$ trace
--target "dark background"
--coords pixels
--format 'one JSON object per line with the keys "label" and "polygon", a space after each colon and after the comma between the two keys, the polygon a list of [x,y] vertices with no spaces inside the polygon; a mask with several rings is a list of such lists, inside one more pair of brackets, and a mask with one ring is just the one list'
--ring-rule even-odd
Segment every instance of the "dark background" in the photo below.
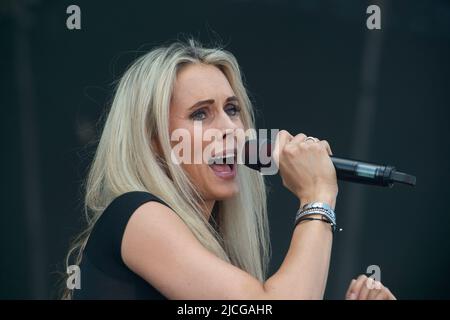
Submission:
{"label": "dark background", "polygon": [[[56,284],[70,240],[80,229],[82,213],[81,185],[95,149],[95,141],[101,129],[102,117],[112,98],[114,84],[132,60],[153,46],[192,35],[207,45],[220,42],[237,57],[244,73],[247,86],[257,109],[259,127],[287,129],[293,133],[305,132],[329,141],[335,155],[392,164],[417,176],[417,187],[397,186],[391,189],[341,183],[336,211],[344,231],[335,238],[326,299],[342,299],[350,279],[364,272],[370,264],[381,267],[381,280],[400,299],[450,299],[450,282],[447,277],[450,266],[449,168],[450,44],[450,2],[441,0],[409,1],[405,0],[377,1],[348,0],[268,1],[245,0],[223,1],[47,1],[1,0],[0,5],[1,64],[0,90],[2,153],[2,191],[0,233],[0,298],[55,298]],[[271,270],[276,272],[288,248],[297,201],[281,184],[278,175],[267,179],[270,186],[269,203],[273,255]],[[366,7],[371,4],[379,4],[382,15],[382,31],[366,29]],[[66,9],[72,3],[81,7],[82,30],[67,30],[66,25]]]}

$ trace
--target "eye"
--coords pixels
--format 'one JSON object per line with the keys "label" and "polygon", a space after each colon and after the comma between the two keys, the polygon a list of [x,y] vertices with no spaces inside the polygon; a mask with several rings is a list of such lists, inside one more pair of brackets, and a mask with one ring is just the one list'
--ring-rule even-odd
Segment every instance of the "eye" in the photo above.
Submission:
{"label": "eye", "polygon": [[204,109],[200,109],[195,111],[190,115],[190,118],[195,121],[201,121],[205,119],[206,119],[206,115],[207,115],[205,110]]}
{"label": "eye", "polygon": [[230,116],[234,116],[238,115],[240,111],[240,107],[236,105],[232,104],[228,104],[225,108],[225,112]]}

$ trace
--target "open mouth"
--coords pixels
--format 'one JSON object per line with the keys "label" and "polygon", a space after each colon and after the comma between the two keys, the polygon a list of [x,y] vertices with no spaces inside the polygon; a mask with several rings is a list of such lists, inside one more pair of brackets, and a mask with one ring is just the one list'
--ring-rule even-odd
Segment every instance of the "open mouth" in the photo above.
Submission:
{"label": "open mouth", "polygon": [[215,174],[217,176],[221,178],[234,178],[236,174],[236,155],[233,151],[233,153],[229,153],[222,155],[215,156],[209,159],[208,164]]}

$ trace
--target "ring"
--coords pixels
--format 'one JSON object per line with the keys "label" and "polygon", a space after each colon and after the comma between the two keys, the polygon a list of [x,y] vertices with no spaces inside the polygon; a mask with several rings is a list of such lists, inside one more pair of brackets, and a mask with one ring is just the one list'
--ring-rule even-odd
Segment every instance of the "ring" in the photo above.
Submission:
{"label": "ring", "polygon": [[311,140],[315,142],[316,142],[320,141],[316,138],[311,136],[309,136],[304,140],[306,141]]}

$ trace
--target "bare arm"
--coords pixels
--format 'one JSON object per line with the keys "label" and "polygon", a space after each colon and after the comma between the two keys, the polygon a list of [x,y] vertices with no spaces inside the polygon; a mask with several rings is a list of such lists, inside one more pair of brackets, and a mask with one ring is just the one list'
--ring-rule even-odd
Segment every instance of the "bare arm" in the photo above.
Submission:
{"label": "bare arm", "polygon": [[169,299],[322,299],[327,277],[332,238],[329,224],[313,221],[299,224],[294,231],[290,248],[280,269],[264,283],[261,282],[246,272],[222,260],[204,248],[178,216],[170,209],[156,202],[150,202],[141,206],[132,216],[127,226],[122,243],[122,256],[127,266],[151,284]]}
{"label": "bare arm", "polygon": [[[290,248],[279,270],[263,284],[248,273],[217,257],[202,246],[189,229],[173,211],[161,204],[154,202],[150,202],[143,205],[133,214],[126,228],[122,243],[122,258],[129,268],[151,284],[169,299],[322,299],[325,288],[328,272],[332,242],[332,232],[329,224],[319,221],[310,221],[299,224],[293,232]],[[337,193],[336,175],[330,159],[328,155],[331,151],[325,141],[318,143],[305,141],[306,135],[292,136],[284,131],[279,134],[274,155],[279,166],[284,185],[296,195],[304,203],[312,201],[322,201],[334,206]]]}
{"label": "bare arm", "polygon": [[295,229],[288,252],[282,264],[277,272],[264,283],[265,292],[273,299],[322,299],[325,290],[328,273],[332,243],[332,233],[328,224],[318,221],[309,221],[311,222],[300,223]]}

